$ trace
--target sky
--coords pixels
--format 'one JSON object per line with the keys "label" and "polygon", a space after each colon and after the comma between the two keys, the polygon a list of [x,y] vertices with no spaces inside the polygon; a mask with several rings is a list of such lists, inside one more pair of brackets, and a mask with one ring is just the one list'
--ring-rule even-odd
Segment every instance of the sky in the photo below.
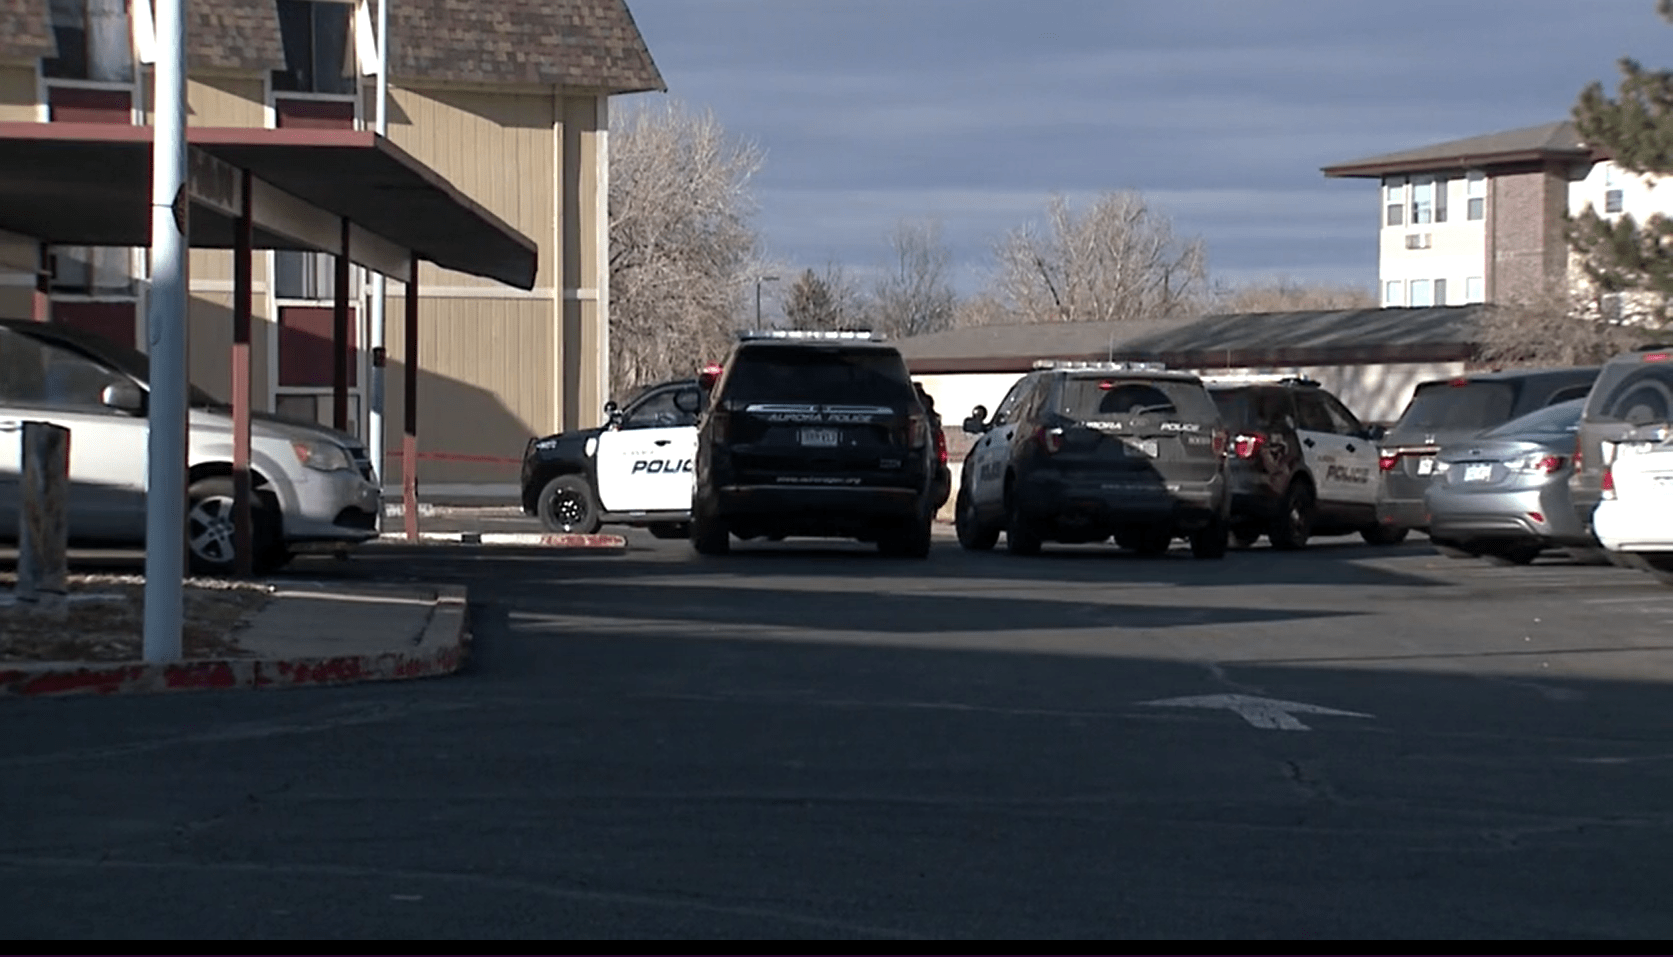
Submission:
{"label": "sky", "polygon": [[1212,280],[1234,287],[1278,280],[1375,288],[1379,199],[1372,180],[1324,178],[1323,166],[1428,144],[1566,119],[1582,87],[1597,80],[1614,92],[1623,55],[1656,69],[1673,67],[1673,28],[1647,0],[1015,0],[626,0],[669,90],[614,98],[615,114],[671,99],[694,111],[711,111],[730,135],[758,146],[766,162],[750,183],[764,253],[790,271],[838,264],[852,277],[874,276],[889,260],[888,235],[903,221],[939,222],[960,293],[976,293],[987,283],[994,245],[1013,229],[1042,218],[1052,194],[1082,209],[1104,191],[1134,190],[1170,220],[1177,235],[1204,240]]}

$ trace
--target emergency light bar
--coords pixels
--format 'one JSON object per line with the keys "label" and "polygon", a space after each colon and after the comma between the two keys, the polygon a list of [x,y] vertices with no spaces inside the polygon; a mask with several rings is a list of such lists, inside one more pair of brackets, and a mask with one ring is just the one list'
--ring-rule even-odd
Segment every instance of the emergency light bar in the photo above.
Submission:
{"label": "emergency light bar", "polygon": [[796,330],[771,329],[741,332],[738,337],[744,341],[770,339],[793,340],[841,340],[882,341],[884,337],[867,330]]}
{"label": "emergency light bar", "polygon": [[1278,384],[1308,386],[1320,386],[1318,381],[1296,373],[1227,373],[1203,375],[1199,377],[1207,385],[1264,384]]}
{"label": "emergency light bar", "polygon": [[1166,365],[1158,362],[1118,362],[1039,359],[1034,362],[1033,368],[1039,370],[1048,369],[1070,371],[1167,371]]}

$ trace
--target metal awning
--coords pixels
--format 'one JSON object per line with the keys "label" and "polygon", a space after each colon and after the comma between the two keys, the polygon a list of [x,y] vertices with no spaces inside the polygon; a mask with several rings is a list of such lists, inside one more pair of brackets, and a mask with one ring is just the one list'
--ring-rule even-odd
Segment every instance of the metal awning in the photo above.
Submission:
{"label": "metal awning", "polygon": [[[528,290],[535,286],[538,246],[465,195],[435,171],[374,132],[342,130],[189,127],[187,132],[192,195],[189,243],[195,248],[234,248],[238,232],[239,170],[251,175],[255,248],[339,252],[342,220],[351,222],[350,260],[405,282],[412,256],[448,269]],[[113,124],[0,122],[0,230],[56,245],[149,246],[152,128]]]}

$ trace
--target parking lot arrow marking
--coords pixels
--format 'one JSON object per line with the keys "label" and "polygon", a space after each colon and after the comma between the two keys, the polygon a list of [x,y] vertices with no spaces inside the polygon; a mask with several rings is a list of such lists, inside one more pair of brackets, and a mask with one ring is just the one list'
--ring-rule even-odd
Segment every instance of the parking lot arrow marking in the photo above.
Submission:
{"label": "parking lot arrow marking", "polygon": [[1147,706],[1178,707],[1231,710],[1257,728],[1294,731],[1312,730],[1294,715],[1298,713],[1363,718],[1371,718],[1371,715],[1300,703],[1235,694],[1182,697],[1145,702]]}

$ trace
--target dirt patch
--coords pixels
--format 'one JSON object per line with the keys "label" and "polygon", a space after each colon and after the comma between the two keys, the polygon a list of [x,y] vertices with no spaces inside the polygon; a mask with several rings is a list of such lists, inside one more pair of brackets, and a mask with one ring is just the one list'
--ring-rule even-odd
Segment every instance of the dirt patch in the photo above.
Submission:
{"label": "dirt patch", "polygon": [[[56,661],[111,662],[136,661],[143,659],[143,579],[133,576],[70,575],[67,594],[58,612],[15,600],[16,573],[0,572],[0,661]],[[188,580],[184,583],[183,654],[184,659],[240,657],[248,655],[234,640],[240,624],[271,601],[271,587],[254,583]]]}

